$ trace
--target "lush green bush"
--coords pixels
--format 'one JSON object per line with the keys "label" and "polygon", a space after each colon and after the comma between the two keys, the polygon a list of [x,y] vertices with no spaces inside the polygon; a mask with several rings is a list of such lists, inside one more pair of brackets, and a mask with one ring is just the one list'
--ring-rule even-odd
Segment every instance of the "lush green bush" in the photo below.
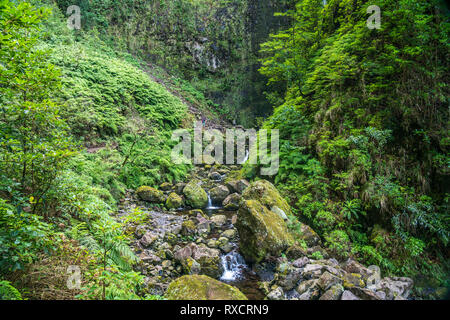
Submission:
{"label": "lush green bush", "polygon": [[[263,66],[260,71],[269,78],[269,84],[285,85],[286,89],[278,96],[273,96],[273,101],[279,101],[273,115],[263,124],[267,128],[280,129],[280,171],[273,179],[295,207],[301,219],[311,224],[326,240],[327,246],[341,257],[352,255],[367,263],[378,263],[387,272],[414,275],[435,264],[432,276],[442,279],[442,271],[448,258],[449,223],[448,204],[448,128],[448,64],[450,25],[446,16],[446,9],[441,1],[380,1],[376,4],[382,9],[382,25],[380,30],[371,30],[366,26],[368,1],[328,1],[324,6],[321,0],[301,0],[296,2],[295,9],[281,15],[291,18],[292,26],[275,34],[262,46]],[[381,238],[366,236],[376,232],[377,223],[387,230]],[[254,168],[246,168],[249,175],[255,172]],[[417,260],[417,255],[426,256],[422,261]]]}

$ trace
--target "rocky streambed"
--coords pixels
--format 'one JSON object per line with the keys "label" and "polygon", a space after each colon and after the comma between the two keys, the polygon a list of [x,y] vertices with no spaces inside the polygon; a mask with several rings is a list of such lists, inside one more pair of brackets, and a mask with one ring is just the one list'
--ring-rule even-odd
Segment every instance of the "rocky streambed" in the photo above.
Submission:
{"label": "rocky streambed", "polygon": [[[300,224],[299,230],[292,234],[289,229],[290,207],[271,183],[264,180],[250,183],[239,177],[239,166],[197,166],[187,183],[173,185],[166,183],[157,188],[142,187],[122,203],[120,214],[124,217],[137,208],[147,217],[144,223],[130,225],[135,238],[132,244],[134,250],[141,260],[136,268],[146,276],[145,283],[146,291],[151,294],[163,295],[169,299],[215,299],[236,300],[241,299],[260,300],[264,299],[281,300],[379,300],[408,299],[413,285],[412,279],[395,277],[381,279],[375,270],[367,268],[353,260],[339,261],[329,256],[327,250],[322,247],[320,238],[308,225]],[[321,252],[318,260],[316,252]]]}

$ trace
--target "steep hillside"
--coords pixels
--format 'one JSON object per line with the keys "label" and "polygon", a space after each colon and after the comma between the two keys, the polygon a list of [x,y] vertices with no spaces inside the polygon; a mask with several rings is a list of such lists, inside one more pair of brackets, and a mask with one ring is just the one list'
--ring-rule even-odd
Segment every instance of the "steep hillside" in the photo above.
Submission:
{"label": "steep hillside", "polygon": [[[207,100],[208,106],[231,121],[236,121],[252,126],[254,116],[266,116],[270,111],[270,105],[264,96],[266,78],[258,72],[259,45],[265,40],[270,32],[274,32],[277,28],[289,22],[285,19],[273,16],[275,12],[284,10],[294,1],[288,0],[271,1],[241,0],[226,1],[204,0],[124,1],[98,0],[90,1],[85,0],[78,2],[82,13],[83,33],[98,33],[109,44],[120,50],[125,50],[140,57],[144,61],[162,67],[186,81],[198,91],[202,92]],[[69,0],[58,0],[57,3],[63,12],[72,4]]]}

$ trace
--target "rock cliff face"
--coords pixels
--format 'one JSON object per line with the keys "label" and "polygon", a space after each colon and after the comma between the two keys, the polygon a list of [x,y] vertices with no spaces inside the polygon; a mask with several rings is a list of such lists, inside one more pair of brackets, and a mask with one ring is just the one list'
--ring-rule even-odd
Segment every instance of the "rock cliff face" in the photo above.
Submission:
{"label": "rock cliff face", "polygon": [[[194,86],[199,80],[210,83],[205,95],[215,103],[237,111],[245,109],[250,105],[255,109],[269,111],[271,107],[260,93],[267,80],[258,73],[259,45],[267,39],[269,34],[275,32],[280,25],[288,23],[281,17],[274,17],[275,12],[284,11],[292,0],[254,0],[210,1],[170,0],[147,0],[134,2],[132,6],[127,2],[116,3],[111,8],[105,9],[100,1],[85,1],[81,7],[83,28],[90,29],[96,27],[123,44],[132,53],[143,57],[145,61],[160,66],[189,80],[196,79]],[[57,1],[63,13],[71,3],[66,0]]]}

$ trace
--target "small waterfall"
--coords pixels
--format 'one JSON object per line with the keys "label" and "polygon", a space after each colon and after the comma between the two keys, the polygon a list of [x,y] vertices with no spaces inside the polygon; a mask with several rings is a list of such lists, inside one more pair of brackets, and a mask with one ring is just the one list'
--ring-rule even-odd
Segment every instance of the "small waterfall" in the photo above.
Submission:
{"label": "small waterfall", "polygon": [[219,207],[215,206],[212,204],[212,200],[209,193],[207,193],[208,197],[208,202],[206,210],[213,210],[222,209]]}
{"label": "small waterfall", "polygon": [[224,272],[220,280],[225,281],[235,281],[239,280],[242,276],[242,271],[248,268],[243,257],[238,253],[236,251],[232,251],[226,255],[222,256],[221,260],[223,268],[224,268]]}
{"label": "small waterfall", "polygon": [[250,156],[249,150],[246,150],[246,152],[245,157],[243,161],[238,164],[242,165],[245,164],[249,159],[249,154]]}

